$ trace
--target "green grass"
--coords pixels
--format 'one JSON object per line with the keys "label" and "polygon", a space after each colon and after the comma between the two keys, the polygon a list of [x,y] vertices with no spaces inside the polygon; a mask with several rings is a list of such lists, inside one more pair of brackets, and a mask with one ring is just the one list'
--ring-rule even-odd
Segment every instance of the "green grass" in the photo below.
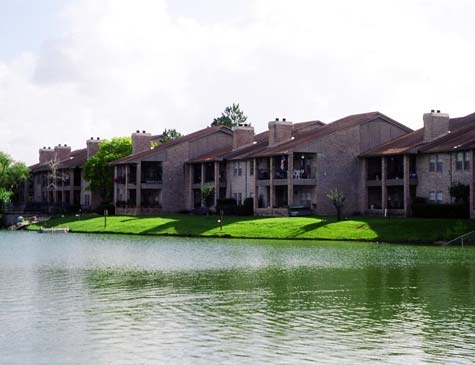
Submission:
{"label": "green grass", "polygon": [[32,226],[28,229],[37,229],[41,226],[46,227],[69,227],[73,232],[154,235],[174,235],[187,236],[253,238],[286,239],[319,239],[394,242],[425,243],[448,240],[475,229],[475,221],[468,220],[444,219],[394,218],[389,219],[365,217],[357,217],[338,222],[332,217],[274,217],[270,218],[256,217],[224,217],[222,231],[215,216],[169,215],[171,216],[153,217],[112,216],[107,217],[107,227],[104,227],[104,217],[94,216],[68,217],[52,219]]}

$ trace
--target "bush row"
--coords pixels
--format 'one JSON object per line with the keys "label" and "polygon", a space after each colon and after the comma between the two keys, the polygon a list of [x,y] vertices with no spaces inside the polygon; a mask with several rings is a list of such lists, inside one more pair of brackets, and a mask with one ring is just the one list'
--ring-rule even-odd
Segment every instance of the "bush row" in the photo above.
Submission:
{"label": "bush row", "polygon": [[234,199],[219,199],[217,203],[217,207],[216,211],[219,215],[222,210],[225,215],[253,216],[253,198],[245,198],[243,205],[238,205]]}
{"label": "bush row", "polygon": [[469,204],[434,204],[418,202],[413,204],[413,214],[415,217],[428,218],[469,218]]}

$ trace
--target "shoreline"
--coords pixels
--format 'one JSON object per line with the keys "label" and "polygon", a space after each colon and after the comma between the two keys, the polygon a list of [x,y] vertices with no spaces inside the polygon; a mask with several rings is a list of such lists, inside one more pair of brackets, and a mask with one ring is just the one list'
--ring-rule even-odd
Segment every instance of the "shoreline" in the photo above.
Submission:
{"label": "shoreline", "polygon": [[375,217],[354,217],[339,221],[332,217],[245,217],[231,216],[225,217],[221,227],[215,216],[165,215],[157,217],[143,216],[110,216],[106,218],[96,215],[89,216],[72,216],[53,218],[32,225],[26,229],[30,231],[39,229],[39,227],[52,228],[68,227],[72,233],[116,234],[127,235],[157,236],[240,239],[301,241],[339,241],[437,246],[470,231],[475,231],[475,220],[442,219],[396,218],[387,219]]}

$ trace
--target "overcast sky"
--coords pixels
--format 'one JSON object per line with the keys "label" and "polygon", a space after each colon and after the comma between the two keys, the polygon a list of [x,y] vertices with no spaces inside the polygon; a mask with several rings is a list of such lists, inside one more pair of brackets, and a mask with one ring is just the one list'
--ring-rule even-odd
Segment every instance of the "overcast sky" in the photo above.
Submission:
{"label": "overcast sky", "polygon": [[125,136],[138,129],[158,134],[166,128],[174,128],[185,134],[205,127],[230,104],[238,102],[257,132],[265,131],[268,121],[278,117],[293,121],[320,120],[327,123],[351,114],[379,111],[414,129],[422,127],[422,113],[438,108],[456,118],[475,111],[475,2],[468,0],[290,0],[0,0],[0,150],[27,164],[37,163],[39,147],[67,144],[76,149],[85,147],[85,141],[92,136],[110,139],[115,136]]}

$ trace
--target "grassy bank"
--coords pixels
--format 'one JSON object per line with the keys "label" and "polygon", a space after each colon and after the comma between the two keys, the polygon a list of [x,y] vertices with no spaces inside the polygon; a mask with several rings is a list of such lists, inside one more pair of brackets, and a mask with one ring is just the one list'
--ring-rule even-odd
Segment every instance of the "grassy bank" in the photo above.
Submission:
{"label": "grassy bank", "polygon": [[475,221],[467,220],[441,219],[392,218],[390,219],[363,217],[356,217],[338,222],[332,217],[281,217],[277,218],[249,217],[224,217],[221,230],[216,216],[205,216],[171,215],[172,216],[151,217],[111,216],[107,218],[107,227],[104,227],[104,217],[90,216],[56,218],[30,227],[30,229],[38,229],[40,225],[44,227],[69,227],[73,232],[94,233],[107,233],[153,235],[170,235],[216,237],[298,239],[360,240],[367,241],[425,243],[448,240],[475,229]]}

